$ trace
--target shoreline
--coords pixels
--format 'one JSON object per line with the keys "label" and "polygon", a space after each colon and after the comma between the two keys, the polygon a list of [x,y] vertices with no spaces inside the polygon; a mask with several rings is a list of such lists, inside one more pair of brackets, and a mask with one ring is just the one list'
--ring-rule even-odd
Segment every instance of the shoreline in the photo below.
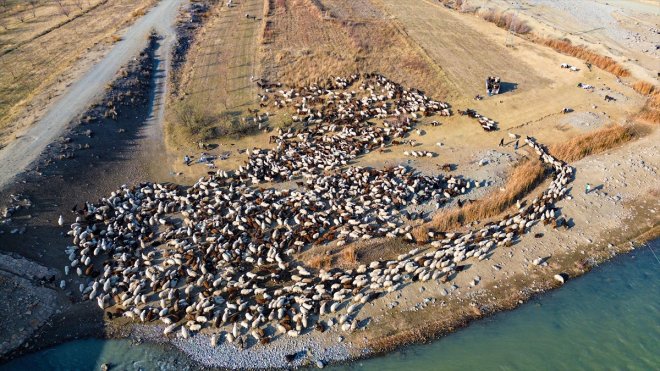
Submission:
{"label": "shoreline", "polygon": [[[436,327],[432,325],[424,330],[419,330],[412,334],[401,334],[394,339],[389,339],[388,347],[372,348],[368,346],[356,346],[352,348],[358,353],[352,353],[348,357],[324,363],[325,366],[332,365],[346,365],[355,361],[374,358],[386,355],[391,352],[404,349],[410,346],[431,343],[464,328],[476,321],[485,319],[502,312],[512,311],[531,300],[563,286],[557,282],[549,281],[542,287],[527,287],[530,291],[524,296],[515,301],[501,303],[501,306],[481,313],[467,316],[460,316],[446,323]],[[26,349],[22,348],[17,352],[13,352],[2,357],[2,364],[23,356],[57,346],[70,341],[90,339],[107,340],[128,340],[137,345],[144,343],[148,343],[164,347],[177,352],[185,357],[183,364],[204,369],[214,369],[219,366],[205,364],[194,359],[187,353],[168,340],[162,341],[157,340],[160,335],[159,331],[154,332],[155,336],[150,338],[141,333],[136,334],[135,326],[124,326],[120,324],[117,326],[111,326],[107,328],[99,329],[99,333],[67,338],[61,340],[35,346],[31,345]],[[622,237],[623,241],[615,245],[615,253],[607,256],[603,255],[600,260],[582,270],[571,272],[570,279],[580,278],[591,271],[597,265],[606,264],[616,257],[632,253],[640,246],[652,240],[660,238],[660,223],[653,227],[641,230],[634,235],[627,235]],[[259,367],[263,369],[271,369],[274,367]],[[312,364],[297,366],[314,366]]]}

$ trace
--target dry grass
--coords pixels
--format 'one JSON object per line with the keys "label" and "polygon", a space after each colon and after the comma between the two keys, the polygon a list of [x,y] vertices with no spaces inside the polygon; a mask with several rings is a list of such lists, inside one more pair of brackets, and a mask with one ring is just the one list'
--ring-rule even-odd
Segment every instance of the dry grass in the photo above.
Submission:
{"label": "dry grass", "polygon": [[214,110],[203,102],[196,100],[195,97],[189,97],[176,103],[173,110],[175,120],[168,120],[165,128],[165,132],[168,138],[171,143],[195,143],[200,140],[205,141],[215,139],[219,137],[228,136],[237,137],[251,133],[257,130],[257,125],[243,120],[239,114],[234,114],[227,111],[221,112]]}
{"label": "dry grass", "polygon": [[549,148],[550,152],[556,157],[567,162],[574,162],[592,154],[596,154],[615,147],[634,138],[634,133],[632,128],[628,126],[612,125],[596,131],[579,136],[560,144],[555,144]]}
{"label": "dry grass", "polygon": [[356,265],[358,260],[358,257],[355,246],[350,246],[345,248],[341,251],[339,259],[339,263],[343,266],[352,266]]}
{"label": "dry grass", "polygon": [[636,118],[644,122],[653,124],[657,125],[660,124],[660,91],[655,91],[647,100],[644,106],[640,111],[635,117]]}
{"label": "dry grass", "polygon": [[633,89],[640,94],[647,96],[651,96],[653,93],[658,91],[656,87],[652,84],[645,81],[639,80],[632,85]]}
{"label": "dry grass", "polygon": [[139,18],[145,15],[146,13],[147,8],[146,6],[142,6],[142,7],[136,9],[132,12],[131,13],[131,18]]}
{"label": "dry grass", "polygon": [[512,31],[519,34],[528,34],[533,29],[526,22],[515,15],[516,14],[504,12],[498,9],[484,9],[477,12],[478,15],[485,20],[494,24],[501,28]]}
{"label": "dry grass", "polygon": [[0,29],[0,139],[7,141],[20,126],[32,121],[29,116],[33,109],[46,103],[50,96],[42,93],[74,77],[72,73],[67,73],[95,45],[103,46],[111,42],[110,36],[131,22],[127,15],[138,7],[152,6],[155,0],[100,0],[84,2],[82,9],[78,8],[73,1],[64,1],[63,4],[72,10],[68,17],[58,12],[59,6],[54,2],[40,2],[33,15],[31,8],[15,10],[25,13],[26,18],[24,22],[17,20],[14,12],[0,12],[0,20],[6,21],[7,28]]}
{"label": "dry grass", "polygon": [[112,34],[110,37],[112,43],[116,43],[122,40],[122,37],[116,34]]}
{"label": "dry grass", "polygon": [[275,12],[267,18],[268,26],[263,38],[268,47],[264,48],[262,63],[264,67],[263,76],[268,79],[285,83],[291,86],[301,86],[316,83],[321,83],[331,76],[346,76],[358,72],[379,72],[400,83],[421,89],[438,99],[442,99],[446,94],[446,87],[442,78],[442,72],[418,46],[411,43],[392,18],[373,16],[382,12],[368,0],[326,0],[321,3],[311,0],[286,0],[285,5],[287,10],[285,15]]}
{"label": "dry grass", "polygon": [[331,267],[332,261],[331,257],[325,254],[320,254],[322,255],[317,255],[313,257],[306,262],[308,266],[309,266],[315,269],[327,269]]}
{"label": "dry grass", "polygon": [[177,94],[181,99],[168,107],[166,131],[168,145],[185,145],[196,142],[217,139],[222,136],[231,136],[236,137],[256,132],[259,125],[253,121],[245,121],[245,117],[254,118],[246,111],[257,107],[256,93],[259,91],[250,76],[258,76],[258,62],[257,51],[263,40],[265,20],[257,21],[245,18],[246,10],[258,18],[262,18],[262,13],[272,12],[273,2],[257,0],[245,0],[229,8],[223,6],[224,2],[206,0],[209,6],[208,17],[197,31],[194,41],[186,57],[177,85]]}
{"label": "dry grass", "polygon": [[504,188],[504,191],[499,190],[492,192],[489,196],[459,208],[455,208],[438,213],[434,216],[432,221],[423,227],[426,231],[417,233],[425,233],[431,228],[446,231],[452,230],[474,221],[482,221],[500,214],[506,210],[518,200],[534,188],[544,179],[545,173],[545,167],[538,159],[524,161],[514,168]]}
{"label": "dry grass", "polygon": [[581,59],[598,67],[619,77],[626,77],[630,76],[630,72],[624,67],[613,59],[609,57],[601,55],[589,50],[583,46],[574,45],[568,40],[564,40],[541,38],[535,38],[534,41],[550,47],[561,53]]}

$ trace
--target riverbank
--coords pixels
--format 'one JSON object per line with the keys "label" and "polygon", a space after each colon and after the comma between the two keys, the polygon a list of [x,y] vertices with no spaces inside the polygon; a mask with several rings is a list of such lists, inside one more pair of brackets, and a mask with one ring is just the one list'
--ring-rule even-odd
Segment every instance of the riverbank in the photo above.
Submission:
{"label": "riverbank", "polygon": [[[654,347],[660,339],[656,326],[660,311],[657,302],[647,300],[660,294],[660,264],[655,257],[660,251],[660,240],[656,240],[627,254],[623,254],[597,267],[589,274],[566,283],[562,288],[530,300],[515,311],[500,313],[431,343],[406,347],[381,357],[326,367],[331,370],[366,370],[435,369],[439,365],[446,370],[481,369],[496,366],[509,369],[550,369],[613,368],[649,369],[660,361]],[[128,340],[105,340],[89,339],[65,343],[15,360],[0,366],[4,370],[47,369],[52,370],[99,369],[102,364],[109,364],[111,369],[134,370],[138,369],[181,370],[195,369],[195,365],[180,359],[178,352],[170,347],[148,344],[136,344]]]}

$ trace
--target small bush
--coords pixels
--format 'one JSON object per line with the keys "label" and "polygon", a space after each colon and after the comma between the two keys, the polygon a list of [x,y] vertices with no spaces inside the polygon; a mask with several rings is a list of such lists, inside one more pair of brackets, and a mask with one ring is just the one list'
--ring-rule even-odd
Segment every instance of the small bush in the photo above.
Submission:
{"label": "small bush", "polygon": [[354,246],[351,246],[346,248],[341,251],[340,259],[340,263],[345,266],[352,266],[356,264],[357,262],[357,255],[356,250]]}
{"label": "small bush", "polygon": [[632,85],[633,89],[637,92],[643,95],[648,96],[649,96],[656,91],[657,91],[656,87],[652,84],[645,81],[639,80]]}
{"label": "small bush", "polygon": [[489,9],[478,13],[483,19],[496,25],[501,28],[509,30],[519,34],[525,34],[531,32],[531,27],[527,23],[527,22],[521,19],[514,14],[510,13],[505,13],[500,10],[493,9]]}
{"label": "small bush", "polygon": [[217,118],[207,109],[194,104],[185,100],[178,104],[176,108],[175,108],[177,123],[175,124],[185,139],[200,139],[207,140],[213,138],[215,135],[214,125],[217,121]]}
{"label": "small bush", "polygon": [[326,269],[331,267],[331,259],[328,255],[322,254],[323,255],[318,255],[311,258],[307,263],[310,267],[317,269]]}

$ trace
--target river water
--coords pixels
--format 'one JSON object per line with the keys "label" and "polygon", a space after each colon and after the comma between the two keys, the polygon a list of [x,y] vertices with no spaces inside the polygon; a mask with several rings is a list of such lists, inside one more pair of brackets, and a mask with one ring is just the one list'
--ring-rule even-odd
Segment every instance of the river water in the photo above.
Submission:
{"label": "river water", "polygon": [[[660,254],[660,240],[655,240],[648,245],[601,265],[583,277],[569,281],[561,288],[545,294],[510,312],[504,312],[472,324],[467,328],[428,344],[412,346],[385,356],[330,368],[336,370],[604,370],[660,370],[660,262],[654,254]],[[186,366],[174,352],[169,352],[157,345],[132,345],[129,341],[115,340],[78,340],[17,359],[0,367],[4,370],[98,370],[102,363],[111,363],[114,369],[179,370]]]}

